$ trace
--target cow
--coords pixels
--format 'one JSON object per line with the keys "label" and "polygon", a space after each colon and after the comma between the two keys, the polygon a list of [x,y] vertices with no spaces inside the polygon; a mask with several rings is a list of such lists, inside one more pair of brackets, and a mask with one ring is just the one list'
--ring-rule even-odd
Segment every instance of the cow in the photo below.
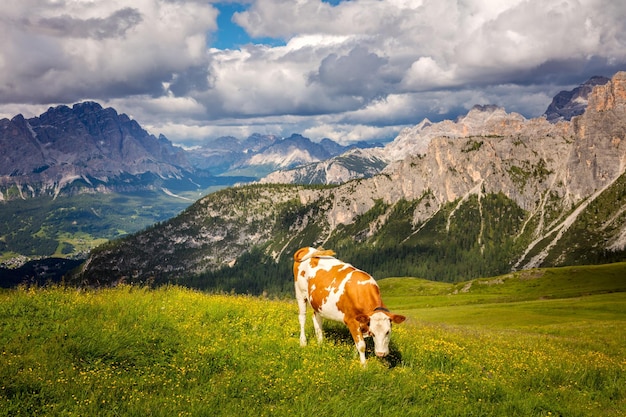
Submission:
{"label": "cow", "polygon": [[331,250],[317,249],[310,247],[304,247],[295,252],[293,269],[295,284],[295,293],[299,309],[300,345],[306,346],[305,326],[307,303],[311,306],[313,313],[313,321],[316,337],[319,343],[323,341],[322,318],[345,322],[353,338],[362,365],[366,364],[365,349],[366,351],[365,337],[372,337],[374,341],[374,349],[377,356],[382,358],[389,354],[390,334],[392,323],[402,323],[407,317],[391,313],[383,304],[377,283],[369,274],[335,258],[335,252]]}

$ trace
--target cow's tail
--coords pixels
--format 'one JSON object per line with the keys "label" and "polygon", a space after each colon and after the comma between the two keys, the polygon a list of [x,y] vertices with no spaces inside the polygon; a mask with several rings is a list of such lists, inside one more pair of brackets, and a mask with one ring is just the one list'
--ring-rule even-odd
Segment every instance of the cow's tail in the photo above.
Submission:
{"label": "cow's tail", "polygon": [[294,254],[294,262],[303,262],[309,259],[314,258],[327,257],[331,257],[335,255],[335,252],[332,250],[326,250],[322,248],[315,249],[311,248],[303,248],[299,250]]}

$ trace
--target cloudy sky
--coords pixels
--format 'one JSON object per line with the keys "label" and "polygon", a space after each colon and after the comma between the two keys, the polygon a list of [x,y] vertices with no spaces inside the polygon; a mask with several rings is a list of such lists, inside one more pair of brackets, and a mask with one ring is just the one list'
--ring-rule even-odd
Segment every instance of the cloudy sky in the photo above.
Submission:
{"label": "cloudy sky", "polygon": [[626,2],[611,0],[253,0],[244,1],[172,0],[3,0],[0,23],[0,117],[37,116],[51,106],[93,100],[127,114],[156,136],[161,132],[176,143],[191,145],[204,139],[230,135],[242,138],[254,132],[287,136],[296,132],[316,140],[328,137],[342,143],[363,140],[391,140],[402,127],[416,124],[426,117],[434,122],[466,113],[474,104],[496,104],[529,117],[541,116],[555,94],[584,82],[592,75],[612,76],[617,70],[626,70]]}

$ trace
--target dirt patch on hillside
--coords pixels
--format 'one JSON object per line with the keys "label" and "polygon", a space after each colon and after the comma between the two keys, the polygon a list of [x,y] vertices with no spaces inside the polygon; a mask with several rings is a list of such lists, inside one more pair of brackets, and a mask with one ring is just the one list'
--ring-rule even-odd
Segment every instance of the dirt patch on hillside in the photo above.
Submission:
{"label": "dirt patch on hillside", "polygon": [[523,272],[518,273],[518,278],[523,281],[537,279],[543,277],[544,273],[544,271],[540,270],[536,270],[532,269],[534,270],[521,271]]}

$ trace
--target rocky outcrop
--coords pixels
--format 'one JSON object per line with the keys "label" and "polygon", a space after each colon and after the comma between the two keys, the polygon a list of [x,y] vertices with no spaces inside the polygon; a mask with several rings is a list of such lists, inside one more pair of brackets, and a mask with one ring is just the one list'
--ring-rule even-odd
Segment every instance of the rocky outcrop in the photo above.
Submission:
{"label": "rocky outcrop", "polygon": [[604,187],[611,183],[615,178],[623,173],[626,167],[626,72],[619,72],[607,84],[596,87],[590,95],[587,111],[582,115],[573,120],[576,140],[573,144],[568,163],[567,182],[570,192],[578,199],[589,195],[596,190]]}
{"label": "rocky outcrop", "polygon": [[475,105],[466,115],[458,117],[456,121],[446,120],[435,124],[425,120],[414,127],[402,130],[394,140],[385,147],[384,153],[387,160],[391,162],[404,159],[408,155],[426,154],[431,140],[438,137],[459,138],[473,136],[499,136],[515,134],[521,130],[526,120],[522,115],[515,113],[507,113],[504,108],[490,105]]}
{"label": "rocky outcrop", "polygon": [[582,114],[587,107],[589,94],[593,91],[594,87],[606,84],[610,78],[599,76],[594,76],[583,84],[570,91],[561,91],[555,96],[544,114],[547,120],[553,123],[560,121],[569,121],[574,117]]}

